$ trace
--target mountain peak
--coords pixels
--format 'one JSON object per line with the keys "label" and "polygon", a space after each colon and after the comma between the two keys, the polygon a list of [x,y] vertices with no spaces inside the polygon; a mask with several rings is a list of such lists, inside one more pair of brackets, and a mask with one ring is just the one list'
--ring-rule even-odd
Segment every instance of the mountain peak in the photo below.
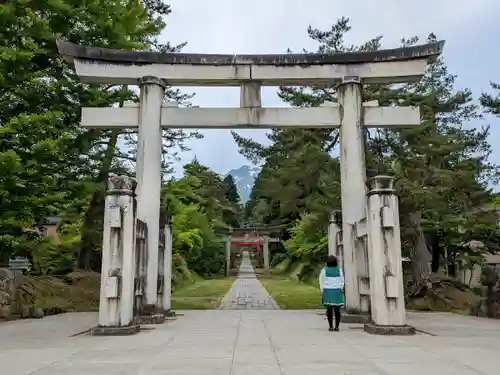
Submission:
{"label": "mountain peak", "polygon": [[260,171],[260,167],[254,166],[244,165],[238,168],[230,170],[227,174],[232,176],[235,182],[242,204],[248,201],[256,178]]}

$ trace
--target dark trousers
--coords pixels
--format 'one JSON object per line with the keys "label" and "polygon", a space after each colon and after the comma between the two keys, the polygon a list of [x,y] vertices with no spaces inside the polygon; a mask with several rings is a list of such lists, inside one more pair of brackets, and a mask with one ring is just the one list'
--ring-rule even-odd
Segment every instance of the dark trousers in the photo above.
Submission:
{"label": "dark trousers", "polygon": [[330,328],[333,328],[333,318],[335,315],[335,328],[338,328],[340,323],[341,315],[340,310],[340,306],[327,306],[327,312],[326,312],[328,323]]}

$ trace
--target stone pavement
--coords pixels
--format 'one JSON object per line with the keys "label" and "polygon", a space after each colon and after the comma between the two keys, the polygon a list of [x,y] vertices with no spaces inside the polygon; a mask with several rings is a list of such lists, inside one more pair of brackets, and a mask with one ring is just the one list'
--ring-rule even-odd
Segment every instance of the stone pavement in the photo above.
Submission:
{"label": "stone pavement", "polygon": [[238,276],[233,285],[222,301],[220,309],[227,310],[260,310],[264,309],[271,310],[279,309],[279,307],[260,282],[256,277],[254,270],[249,257],[248,252],[242,252],[242,258]]}
{"label": "stone pavement", "polygon": [[20,321],[0,323],[0,372],[10,375],[99,375],[103,374],[138,375],[220,375],[284,375],[346,374],[353,375],[411,375],[415,374],[458,375],[498,375],[498,354],[500,350],[500,321],[445,314],[409,314],[409,323],[426,332],[409,337],[388,337],[367,335],[359,326],[341,326],[341,332],[328,332],[325,321],[313,311],[263,310],[259,311],[214,310],[210,311],[188,311],[176,320],[129,337],[97,337],[86,335],[67,337],[97,323],[97,314],[79,313],[47,317],[41,320]]}
{"label": "stone pavement", "polygon": [[376,336],[366,334],[360,325],[341,325],[341,332],[327,332],[327,322],[313,310],[289,311],[275,309],[274,303],[255,276],[249,260],[245,256],[238,278],[224,300],[223,309],[207,311],[185,311],[177,320],[156,326],[150,326],[135,336],[115,337],[96,337],[81,333],[97,324],[97,313],[77,313],[46,317],[41,320],[25,320],[0,323],[0,373],[11,375],[161,375],[314,375],[318,374],[353,375],[435,375],[496,375],[500,373],[497,356],[500,351],[500,321],[438,313],[408,313],[408,323],[420,330],[417,335],[408,337]]}

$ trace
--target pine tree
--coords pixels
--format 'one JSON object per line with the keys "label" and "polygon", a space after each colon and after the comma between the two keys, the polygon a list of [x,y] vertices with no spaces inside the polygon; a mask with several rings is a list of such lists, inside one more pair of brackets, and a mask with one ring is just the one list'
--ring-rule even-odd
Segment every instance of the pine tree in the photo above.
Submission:
{"label": "pine tree", "polygon": [[233,176],[229,174],[224,178],[223,182],[225,186],[226,191],[225,195],[228,200],[232,203],[235,204],[239,204],[240,202],[240,198],[237,187],[234,180]]}

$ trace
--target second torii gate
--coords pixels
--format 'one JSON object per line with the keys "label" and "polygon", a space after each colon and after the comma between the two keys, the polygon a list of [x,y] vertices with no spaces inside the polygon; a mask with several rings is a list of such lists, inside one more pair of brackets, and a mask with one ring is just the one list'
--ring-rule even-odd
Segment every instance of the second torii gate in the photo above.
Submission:
{"label": "second torii gate", "polygon": [[269,271],[270,258],[269,247],[269,243],[280,243],[281,241],[277,233],[281,231],[282,227],[249,227],[245,228],[238,228],[218,229],[216,232],[225,236],[222,241],[226,243],[226,274],[229,274],[230,270],[235,266],[233,257],[232,256],[232,245],[247,246],[254,246],[257,250],[259,260],[259,264],[263,265],[265,272]]}

